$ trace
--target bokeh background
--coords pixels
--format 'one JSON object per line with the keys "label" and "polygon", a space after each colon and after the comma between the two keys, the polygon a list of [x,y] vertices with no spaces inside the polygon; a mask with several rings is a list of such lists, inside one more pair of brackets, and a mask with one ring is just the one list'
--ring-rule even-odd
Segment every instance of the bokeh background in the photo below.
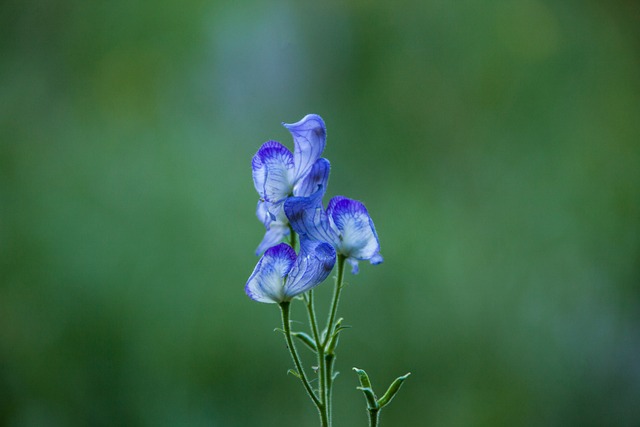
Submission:
{"label": "bokeh background", "polygon": [[[13,427],[102,426],[317,426],[315,411],[294,377],[285,374],[291,366],[278,326],[278,308],[249,301],[242,289],[257,260],[253,252],[264,231],[254,214],[257,197],[251,180],[250,159],[264,140],[276,139],[291,147],[291,137],[279,122],[295,122],[310,111],[323,115],[329,132],[325,155],[333,162],[328,196],[343,194],[366,202],[379,232],[385,264],[362,266],[359,276],[350,276],[339,313],[353,328],[345,332],[338,352],[335,427],[366,426],[366,413],[352,365],[367,369],[379,391],[407,370],[414,373],[382,416],[382,426],[639,426],[640,420],[640,9],[636,1],[363,1],[85,1],[3,1],[0,6],[0,425]],[[327,304],[329,285],[319,288],[320,305]]]}

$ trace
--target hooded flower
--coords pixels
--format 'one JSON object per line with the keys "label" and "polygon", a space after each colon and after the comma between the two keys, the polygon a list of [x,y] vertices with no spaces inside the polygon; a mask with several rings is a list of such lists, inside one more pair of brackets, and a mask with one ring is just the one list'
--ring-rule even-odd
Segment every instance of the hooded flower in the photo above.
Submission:
{"label": "hooded flower", "polygon": [[245,291],[250,298],[258,302],[271,303],[278,303],[291,300],[295,296],[303,293],[324,281],[333,268],[336,260],[336,253],[333,247],[327,243],[302,239],[300,254],[296,255],[295,251],[286,243],[279,244],[268,249],[260,259],[253,272],[246,283]]}
{"label": "hooded flower", "polygon": [[331,199],[325,211],[322,205],[323,190],[321,188],[309,197],[292,197],[287,199],[284,204],[284,211],[293,229],[304,238],[331,243],[339,254],[343,255],[352,266],[352,273],[356,274],[358,270],[358,261],[368,260],[373,264],[378,264],[384,261],[379,253],[380,249],[378,237],[373,223],[365,206],[359,201],[340,196]]}
{"label": "hooded flower", "polygon": [[292,133],[295,148],[293,153],[278,141],[268,141],[262,145],[252,160],[252,171],[254,185],[260,197],[257,209],[257,216],[267,229],[266,233],[255,253],[259,254],[280,241],[289,234],[288,221],[282,210],[284,201],[290,196],[308,196],[315,192],[319,186],[326,189],[330,168],[328,160],[320,158],[326,143],[326,130],[322,117],[310,113],[297,123],[291,124],[282,124]]}

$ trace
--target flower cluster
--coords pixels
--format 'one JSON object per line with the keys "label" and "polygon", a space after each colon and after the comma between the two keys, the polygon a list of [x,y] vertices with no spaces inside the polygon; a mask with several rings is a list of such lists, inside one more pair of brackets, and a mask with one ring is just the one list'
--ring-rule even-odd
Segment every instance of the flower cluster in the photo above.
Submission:
{"label": "flower cluster", "polygon": [[[318,411],[321,427],[330,427],[332,423],[332,388],[337,374],[334,370],[339,335],[345,328],[337,314],[346,263],[351,265],[353,274],[358,273],[358,262],[366,260],[373,264],[382,263],[379,240],[372,220],[365,206],[361,202],[341,196],[331,198],[325,208],[323,198],[326,192],[330,173],[330,161],[321,157],[326,144],[326,130],[324,122],[318,115],[309,114],[297,123],[283,125],[291,132],[294,143],[293,153],[281,143],[274,141],[265,142],[252,159],[253,182],[259,195],[257,215],[267,230],[256,251],[261,257],[246,284],[245,291],[250,298],[258,302],[278,304],[282,315],[282,330],[296,370],[289,371],[299,379]],[[367,373],[362,369],[354,368],[359,377],[361,390],[366,398],[370,427],[377,427],[380,412],[393,398],[409,374],[397,378],[380,398],[375,395]],[[313,288],[325,280],[333,269],[335,264],[337,268],[333,297],[330,305],[325,329],[321,329],[316,314]],[[290,312],[292,299],[299,295],[303,301],[309,318],[309,334],[303,331],[292,331]],[[309,379],[293,340],[297,339],[316,355],[316,364],[313,368],[316,377],[313,381]]]}
{"label": "flower cluster", "polygon": [[[352,266],[352,273],[358,273],[358,261],[369,260],[373,265],[382,262],[378,237],[373,223],[364,204],[358,201],[341,196],[332,197],[325,210],[322,200],[327,188],[330,169],[330,161],[321,157],[326,144],[326,130],[324,122],[319,115],[309,114],[296,123],[284,125],[292,135],[294,143],[293,153],[278,141],[265,142],[252,159],[253,182],[260,198],[257,207],[257,217],[266,227],[266,232],[256,251],[257,255],[263,254],[244,288],[249,297],[260,302],[281,303],[307,291],[324,281],[334,266],[337,256],[343,256]],[[293,243],[293,232],[300,236],[300,252],[297,256],[293,247],[283,242],[288,236]]]}

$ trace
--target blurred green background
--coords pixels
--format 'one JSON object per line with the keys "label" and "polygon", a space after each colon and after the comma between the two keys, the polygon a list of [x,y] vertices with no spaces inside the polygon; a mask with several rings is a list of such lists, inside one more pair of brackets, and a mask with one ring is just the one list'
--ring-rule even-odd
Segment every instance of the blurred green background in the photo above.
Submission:
{"label": "blurred green background", "polygon": [[[340,313],[353,328],[344,333],[337,360],[335,427],[366,426],[366,413],[352,365],[367,369],[378,389],[409,370],[414,374],[382,416],[382,426],[639,426],[640,418],[640,5],[634,1],[601,2],[534,0],[496,1],[244,1],[3,1],[0,6],[0,425],[13,427],[84,426],[318,426],[315,411],[294,377],[285,374],[291,366],[278,326],[278,308],[249,301],[242,289],[257,260],[253,252],[265,231],[254,215],[256,201],[249,161],[264,140],[277,139],[292,148],[291,137],[279,122],[295,122],[310,111],[324,116],[329,131],[325,156],[333,162],[328,196],[340,194],[365,201],[379,231],[385,263],[349,277]],[[320,304],[326,304],[331,286],[319,287]],[[298,306],[293,316],[304,319]]]}

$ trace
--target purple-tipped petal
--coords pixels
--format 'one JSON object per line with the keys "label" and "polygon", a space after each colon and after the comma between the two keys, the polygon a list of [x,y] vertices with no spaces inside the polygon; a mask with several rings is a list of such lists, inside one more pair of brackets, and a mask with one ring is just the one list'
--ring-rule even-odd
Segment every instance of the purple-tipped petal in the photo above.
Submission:
{"label": "purple-tipped petal", "polygon": [[323,242],[327,242],[336,245],[338,241],[338,236],[331,227],[328,217],[322,206],[322,200],[323,189],[321,188],[309,197],[291,197],[286,200],[284,204],[284,211],[292,228],[302,237]]}
{"label": "purple-tipped petal", "polygon": [[285,278],[291,270],[297,258],[295,252],[289,245],[282,243],[267,250],[258,262],[252,274],[246,283],[245,290],[246,294],[252,299],[259,302],[270,303],[278,303],[285,300],[284,287]]}
{"label": "purple-tipped petal", "polygon": [[330,201],[327,210],[340,236],[340,242],[337,246],[337,251],[350,258],[361,260],[368,260],[378,254],[380,249],[378,238],[373,222],[370,217],[366,208],[361,202],[343,197],[337,196]]}
{"label": "purple-tipped petal", "polygon": [[293,183],[303,178],[310,170],[315,162],[321,155],[325,147],[326,141],[326,128],[324,122],[320,116],[313,114],[309,114],[299,121],[292,124],[282,123],[289,130],[293,137],[295,145],[294,154],[294,164]]}
{"label": "purple-tipped petal", "polygon": [[383,263],[384,261],[383,257],[378,253],[377,253],[369,260],[372,265],[377,265]]}
{"label": "purple-tipped petal", "polygon": [[288,149],[277,141],[268,141],[262,145],[252,160],[252,168],[254,185],[261,198],[272,203],[278,202],[290,195],[293,189],[292,180],[294,168],[294,157]]}
{"label": "purple-tipped petal", "polygon": [[330,171],[330,162],[324,158],[319,158],[313,165],[311,169],[304,179],[297,183],[293,191],[294,196],[300,196],[305,197],[310,196],[314,193],[321,187],[322,189],[322,197],[327,187]]}
{"label": "purple-tipped petal", "polygon": [[259,245],[256,250],[256,255],[260,255],[268,249],[281,243],[284,238],[290,234],[290,231],[288,225],[280,223],[274,222],[270,226],[266,232],[263,239]]}
{"label": "purple-tipped petal", "polygon": [[336,252],[332,245],[323,242],[311,241],[307,239],[301,239],[301,251],[286,281],[284,293],[286,300],[305,292],[323,282],[331,272],[336,261]]}

